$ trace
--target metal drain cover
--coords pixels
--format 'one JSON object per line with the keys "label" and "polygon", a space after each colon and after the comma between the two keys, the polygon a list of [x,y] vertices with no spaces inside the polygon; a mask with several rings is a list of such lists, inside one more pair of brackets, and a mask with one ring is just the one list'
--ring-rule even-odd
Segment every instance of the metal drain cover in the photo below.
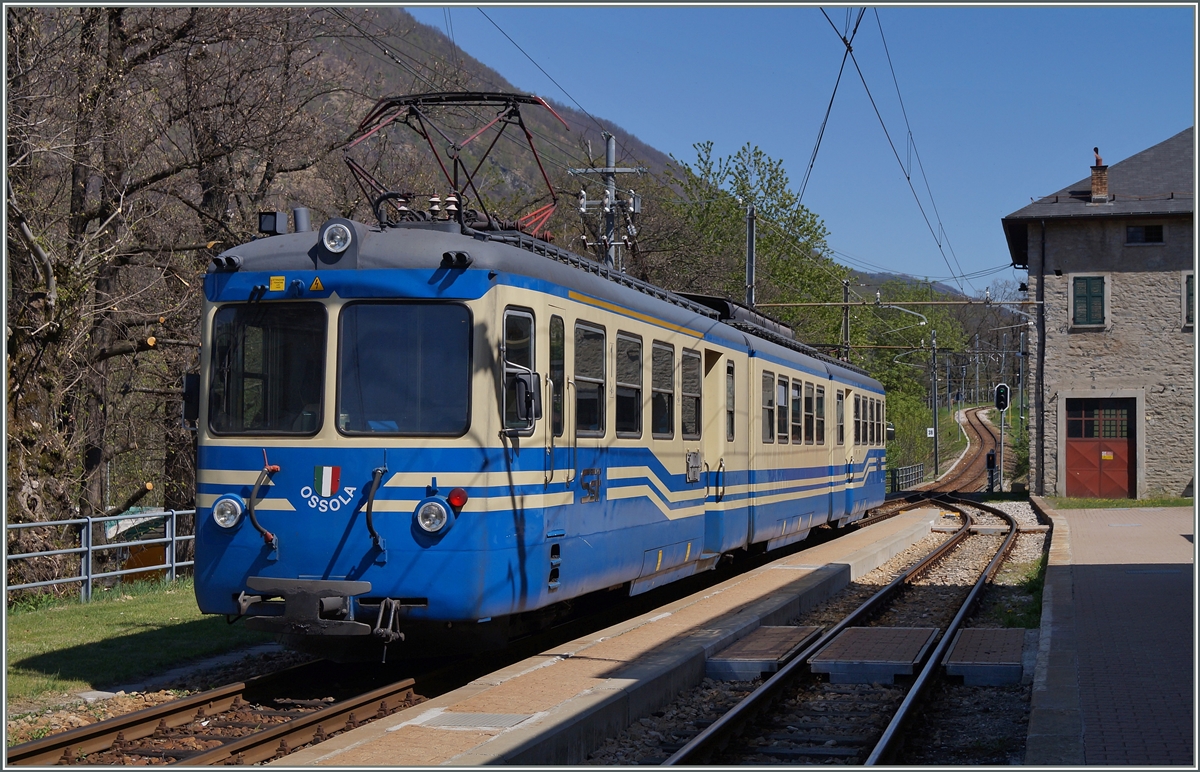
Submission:
{"label": "metal drain cover", "polygon": [[513,727],[532,717],[532,714],[503,714],[443,712],[422,723],[421,726],[432,727],[457,728],[495,728],[500,729]]}

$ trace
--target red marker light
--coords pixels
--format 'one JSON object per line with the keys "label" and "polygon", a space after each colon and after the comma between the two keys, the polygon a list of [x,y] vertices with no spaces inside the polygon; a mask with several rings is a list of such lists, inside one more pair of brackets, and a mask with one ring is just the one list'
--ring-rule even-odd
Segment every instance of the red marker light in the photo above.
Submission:
{"label": "red marker light", "polygon": [[447,499],[448,503],[456,510],[460,509],[464,506],[468,499],[468,493],[462,488],[454,488],[449,492]]}

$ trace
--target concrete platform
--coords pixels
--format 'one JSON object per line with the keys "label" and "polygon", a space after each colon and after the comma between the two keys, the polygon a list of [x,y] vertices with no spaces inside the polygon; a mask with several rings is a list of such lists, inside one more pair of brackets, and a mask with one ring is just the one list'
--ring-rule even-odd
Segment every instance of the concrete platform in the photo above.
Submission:
{"label": "concrete platform", "polygon": [[710,657],[706,665],[706,676],[716,680],[750,680],[766,673],[774,673],[805,647],[814,641],[825,627],[819,626],[761,626],[747,636]]}
{"label": "concrete platform", "polygon": [[1023,654],[1026,632],[1023,628],[969,628],[958,631],[943,661],[946,672],[950,675],[961,675],[966,686],[995,686],[1021,683],[1023,671]]}
{"label": "concrete platform", "polygon": [[939,628],[851,627],[841,633],[809,660],[810,671],[828,674],[830,683],[865,684],[892,684],[896,675],[912,675],[935,642]]}
{"label": "concrete platform", "polygon": [[1054,525],[1044,588],[1040,638],[1024,764],[1041,766],[1088,765],[1184,765],[1196,768],[1195,738],[1194,545],[1195,510],[1188,508],[1091,509],[1055,511],[1041,498],[1033,495],[1032,502]]}
{"label": "concrete platform", "polygon": [[883,563],[929,533],[935,511],[917,510],[851,533],[829,543],[807,549],[644,615],[532,657],[442,696],[344,734],[312,748],[300,750],[274,763],[281,766],[322,765],[353,767],[506,764],[579,764],[607,739],[640,718],[669,704],[681,691],[699,684],[705,676],[707,659],[762,626],[783,625]]}

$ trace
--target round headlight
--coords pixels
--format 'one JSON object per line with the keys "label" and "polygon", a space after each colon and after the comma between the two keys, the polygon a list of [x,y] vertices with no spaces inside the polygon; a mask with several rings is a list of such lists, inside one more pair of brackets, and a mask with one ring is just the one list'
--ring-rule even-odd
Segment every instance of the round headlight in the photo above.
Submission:
{"label": "round headlight", "polygon": [[420,507],[417,513],[416,519],[419,526],[424,530],[431,533],[436,533],[444,527],[448,520],[447,508],[437,501],[429,501]]}
{"label": "round headlight", "polygon": [[323,242],[326,248],[334,253],[342,253],[348,248],[351,242],[352,236],[351,230],[345,225],[341,223],[335,223],[326,229],[323,236]]}
{"label": "round headlight", "polygon": [[234,498],[221,498],[214,504],[212,512],[214,521],[223,528],[231,528],[237,524],[243,512],[243,507],[240,501]]}

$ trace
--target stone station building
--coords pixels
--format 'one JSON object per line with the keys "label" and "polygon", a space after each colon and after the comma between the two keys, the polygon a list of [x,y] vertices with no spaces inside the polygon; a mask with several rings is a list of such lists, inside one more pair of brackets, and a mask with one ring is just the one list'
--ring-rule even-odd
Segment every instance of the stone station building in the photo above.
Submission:
{"label": "stone station building", "polygon": [[1028,289],[1037,326],[1029,345],[1027,388],[1030,408],[1030,478],[1032,492],[1053,496],[1121,498],[1192,495],[1196,454],[1194,290],[1194,127],[1109,167],[1103,164],[1098,151],[1090,176],[1001,219],[1014,267],[1029,270]]}

